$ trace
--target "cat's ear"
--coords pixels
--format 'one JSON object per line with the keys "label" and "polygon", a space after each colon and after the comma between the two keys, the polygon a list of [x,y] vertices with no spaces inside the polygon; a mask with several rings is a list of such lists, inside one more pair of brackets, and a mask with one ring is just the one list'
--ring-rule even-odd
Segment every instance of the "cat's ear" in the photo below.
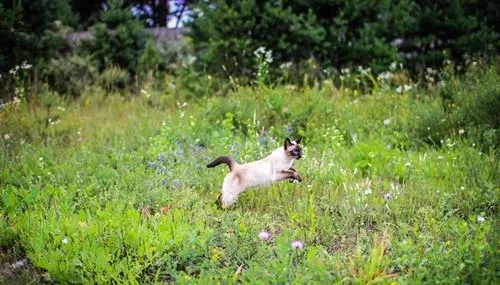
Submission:
{"label": "cat's ear", "polygon": [[284,145],[285,151],[291,144],[292,146],[292,142],[291,141],[287,136],[284,143]]}
{"label": "cat's ear", "polygon": [[296,141],[297,144],[300,144],[302,139],[302,137],[299,137]]}

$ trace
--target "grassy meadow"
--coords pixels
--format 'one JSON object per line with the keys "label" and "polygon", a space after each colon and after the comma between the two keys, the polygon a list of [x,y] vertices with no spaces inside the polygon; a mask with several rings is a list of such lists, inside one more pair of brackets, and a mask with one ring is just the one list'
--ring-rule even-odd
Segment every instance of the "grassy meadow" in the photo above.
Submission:
{"label": "grassy meadow", "polygon": [[[499,262],[498,237],[499,227],[498,110],[500,95],[500,68],[493,66],[474,66],[461,75],[443,71],[427,84],[398,84],[363,73],[325,81],[315,87],[280,86],[240,87],[226,95],[184,99],[175,88],[143,88],[139,94],[107,94],[98,87],[89,87],[80,98],[68,100],[47,92],[35,98],[4,104],[0,112],[0,241],[1,283],[10,284],[236,284],[499,284]],[[283,182],[244,193],[231,209],[221,209],[215,204],[227,167],[208,169],[204,166],[218,155],[227,154],[242,162],[259,159],[281,145],[286,136],[294,137],[303,136],[304,157],[294,165],[305,180],[298,184]],[[259,234],[264,231],[270,234],[269,240],[260,240]],[[293,241],[301,241],[303,248],[292,248]],[[24,259],[28,263],[15,268],[14,263]]]}

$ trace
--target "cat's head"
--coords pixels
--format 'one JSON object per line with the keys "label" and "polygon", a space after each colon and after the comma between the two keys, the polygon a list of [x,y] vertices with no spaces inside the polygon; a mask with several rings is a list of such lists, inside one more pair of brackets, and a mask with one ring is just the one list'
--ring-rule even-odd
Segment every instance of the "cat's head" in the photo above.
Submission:
{"label": "cat's head", "polygon": [[301,137],[295,141],[291,141],[288,137],[285,139],[284,146],[285,153],[289,156],[292,157],[295,159],[300,159],[302,156],[302,149],[300,145],[300,144],[302,137]]}

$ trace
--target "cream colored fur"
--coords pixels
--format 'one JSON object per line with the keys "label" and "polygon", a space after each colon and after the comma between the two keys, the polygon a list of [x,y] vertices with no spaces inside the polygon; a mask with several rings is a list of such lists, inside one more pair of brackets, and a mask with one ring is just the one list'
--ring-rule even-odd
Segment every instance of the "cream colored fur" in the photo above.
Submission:
{"label": "cream colored fur", "polygon": [[[220,201],[222,207],[225,208],[231,206],[238,198],[240,194],[249,188],[268,185],[274,182],[286,179],[286,178],[301,180],[300,176],[294,171],[290,170],[295,159],[294,157],[288,155],[283,147],[279,147],[268,156],[260,160],[241,165],[234,162],[232,171],[226,175],[224,179]],[[296,144],[294,141],[292,144]]]}

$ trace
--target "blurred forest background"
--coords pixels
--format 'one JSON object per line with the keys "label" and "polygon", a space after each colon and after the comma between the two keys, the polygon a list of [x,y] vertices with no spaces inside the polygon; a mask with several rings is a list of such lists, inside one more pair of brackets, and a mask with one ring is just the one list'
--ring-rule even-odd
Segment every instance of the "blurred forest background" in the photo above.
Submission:
{"label": "blurred forest background", "polygon": [[9,0],[0,2],[0,69],[3,101],[13,98],[14,90],[13,68],[24,63],[34,67],[24,77],[30,88],[40,89],[43,85],[63,96],[77,96],[88,86],[95,83],[110,91],[154,81],[167,86],[172,77],[179,78],[175,84],[185,86],[189,96],[203,96],[208,90],[217,94],[235,86],[251,84],[257,76],[259,63],[255,53],[259,48],[267,53],[267,83],[298,84],[317,82],[340,73],[342,69],[369,68],[375,75],[387,71],[391,63],[402,64],[410,76],[422,76],[428,68],[440,68],[446,60],[459,64],[474,57],[490,58],[498,54],[500,35],[500,5],[498,1],[460,0],[414,1],[410,0],[314,1],[291,0],[287,1],[269,1],[247,0],[240,1],[156,0],[135,1],[115,0],[105,1],[57,0]]}

